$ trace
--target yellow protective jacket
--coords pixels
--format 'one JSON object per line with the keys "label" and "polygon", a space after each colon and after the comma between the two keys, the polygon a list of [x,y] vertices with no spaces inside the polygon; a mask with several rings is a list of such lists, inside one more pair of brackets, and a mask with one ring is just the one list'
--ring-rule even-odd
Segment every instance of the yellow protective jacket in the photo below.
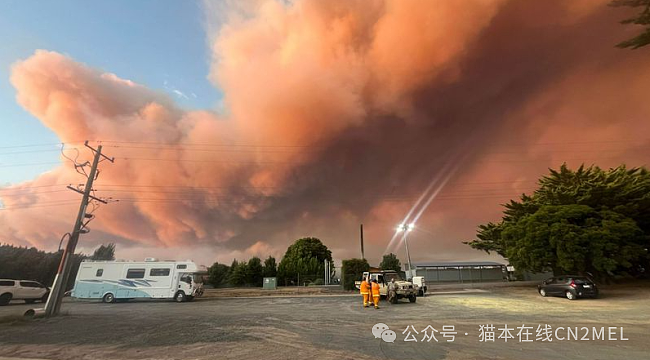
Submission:
{"label": "yellow protective jacket", "polygon": [[371,291],[373,297],[380,297],[380,287],[378,283],[373,282],[372,285]]}
{"label": "yellow protective jacket", "polygon": [[360,293],[363,294],[369,294],[370,292],[370,286],[367,281],[366,282],[365,280],[361,282],[360,287]]}

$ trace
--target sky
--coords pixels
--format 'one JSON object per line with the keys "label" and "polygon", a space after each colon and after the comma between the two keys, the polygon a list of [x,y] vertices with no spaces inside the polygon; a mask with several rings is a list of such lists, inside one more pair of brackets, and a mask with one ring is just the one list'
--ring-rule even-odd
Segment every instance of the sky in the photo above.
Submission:
{"label": "sky", "polygon": [[[203,3],[196,1],[145,0],[136,2],[124,0],[110,1],[74,1],[48,2],[8,0],[0,2],[0,41],[3,45],[0,52],[0,125],[5,130],[0,133],[0,141],[5,146],[39,144],[55,144],[60,142],[56,135],[41,125],[37,118],[25,111],[15,100],[16,91],[9,81],[11,65],[17,61],[31,56],[36,49],[45,49],[58,52],[85,63],[170,94],[180,107],[195,108],[213,108],[219,105],[222,94],[207,79],[210,52],[204,28]],[[3,172],[0,184],[11,184],[27,180],[52,167],[51,163],[59,160],[58,146],[44,147],[53,151],[48,152],[0,155],[0,163],[5,165],[23,162],[34,163],[49,163],[44,165],[12,167],[10,172]]]}
{"label": "sky", "polygon": [[[62,234],[71,230],[79,199],[64,186],[85,181],[72,164],[90,160],[90,153],[80,142],[86,140],[115,158],[115,163],[102,162],[95,195],[120,200],[94,208],[96,217],[79,245],[86,254],[101,243],[116,242],[118,258],[190,258],[205,264],[272,255],[279,258],[294,240],[308,235],[320,238],[339,260],[359,256],[359,224],[364,223],[366,256],[375,265],[386,252],[395,252],[406,263],[401,237],[394,229],[401,222],[416,223],[408,238],[413,262],[438,261],[505,260],[469,248],[461,242],[473,239],[478,225],[499,220],[504,202],[534,190],[537,179],[560,165],[645,166],[650,152],[647,92],[650,82],[649,49],[616,49],[614,45],[639,31],[618,23],[631,12],[592,0],[531,2],[522,0],[446,1],[385,0],[336,2],[312,0],[262,1],[128,1],[51,3],[8,1],[0,3],[0,54],[0,185],[0,242],[56,250]],[[56,143],[66,144],[62,155]]]}

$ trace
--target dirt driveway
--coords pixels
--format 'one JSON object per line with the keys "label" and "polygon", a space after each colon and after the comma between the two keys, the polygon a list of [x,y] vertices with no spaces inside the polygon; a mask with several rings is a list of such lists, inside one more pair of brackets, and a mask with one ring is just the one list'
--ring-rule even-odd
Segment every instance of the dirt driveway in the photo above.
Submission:
{"label": "dirt driveway", "polygon": [[[530,287],[466,291],[420,298],[415,304],[404,302],[392,306],[384,302],[379,310],[362,308],[357,296],[315,295],[300,297],[208,298],[189,303],[178,304],[169,302],[147,301],[112,304],[68,302],[62,308],[68,314],[57,318],[28,321],[13,320],[10,314],[21,314],[28,306],[12,305],[0,309],[0,356],[51,359],[287,359],[298,356],[321,359],[647,359],[650,348],[647,336],[650,331],[650,288],[620,287],[604,291],[602,299],[570,301],[562,298],[542,298]],[[544,328],[546,324],[561,337],[567,337],[566,327],[577,328],[581,338],[585,328],[590,330],[589,340],[558,340],[554,333],[551,341],[536,340],[538,327]],[[380,322],[385,323],[397,336],[393,343],[373,337],[372,326]],[[616,328],[615,340],[592,340],[592,328],[602,328],[607,339],[608,327]],[[519,341],[516,327],[532,327],[532,342]],[[494,325],[495,342],[481,340],[481,326]],[[453,342],[446,342],[451,337],[442,337],[443,326],[454,326],[455,337]],[[504,339],[499,336],[505,326],[512,328],[513,338]],[[438,343],[428,335],[434,334]],[[405,341],[408,337],[418,341]]]}

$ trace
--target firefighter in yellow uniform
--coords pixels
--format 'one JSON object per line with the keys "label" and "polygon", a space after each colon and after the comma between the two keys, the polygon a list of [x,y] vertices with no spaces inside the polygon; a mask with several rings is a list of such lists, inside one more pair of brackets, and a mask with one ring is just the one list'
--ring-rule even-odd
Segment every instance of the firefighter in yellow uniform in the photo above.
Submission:
{"label": "firefighter in yellow uniform", "polygon": [[364,278],[361,283],[360,286],[360,292],[363,297],[363,306],[368,308],[368,304],[370,299],[370,293],[371,287],[370,282],[369,284],[370,279],[366,279]]}
{"label": "firefighter in yellow uniform", "polygon": [[379,306],[378,306],[380,298],[380,287],[376,279],[372,279],[371,289],[372,299],[373,300],[375,309],[379,309]]}

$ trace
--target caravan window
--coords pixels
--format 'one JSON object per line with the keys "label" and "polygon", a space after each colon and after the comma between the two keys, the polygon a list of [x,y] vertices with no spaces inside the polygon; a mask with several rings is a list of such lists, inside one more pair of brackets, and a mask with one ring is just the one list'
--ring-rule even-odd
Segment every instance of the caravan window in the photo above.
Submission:
{"label": "caravan window", "polygon": [[129,269],[127,272],[126,278],[129,279],[140,279],[144,278],[145,274],[145,269]]}
{"label": "caravan window", "polygon": [[150,276],[169,276],[170,273],[170,269],[168,268],[154,268],[150,270]]}
{"label": "caravan window", "polygon": [[103,274],[103,269],[97,269],[96,273],[96,277],[101,277]]}
{"label": "caravan window", "polygon": [[179,264],[178,266],[177,264],[177,269],[186,269],[187,267],[187,265],[185,264]]}

